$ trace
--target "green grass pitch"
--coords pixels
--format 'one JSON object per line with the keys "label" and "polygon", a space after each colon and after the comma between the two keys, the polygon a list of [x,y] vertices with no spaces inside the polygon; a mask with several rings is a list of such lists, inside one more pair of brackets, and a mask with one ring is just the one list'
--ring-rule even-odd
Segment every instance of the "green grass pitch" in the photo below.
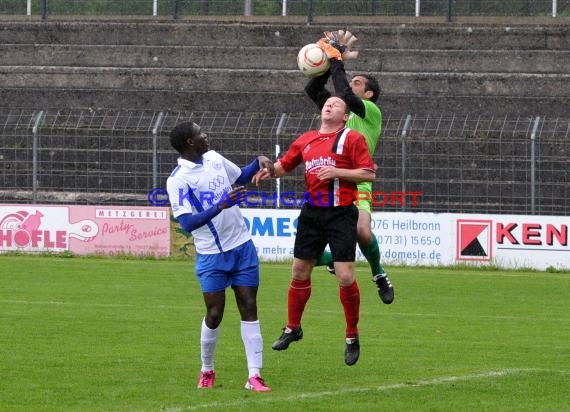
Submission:
{"label": "green grass pitch", "polygon": [[570,274],[526,271],[393,267],[388,271],[397,293],[393,305],[382,305],[363,265],[357,268],[361,294],[361,358],[353,368],[343,364],[344,320],[335,279],[319,267],[313,273],[313,292],[303,319],[304,339],[283,352],[271,351],[271,343],[278,337],[286,319],[286,299],[291,265],[262,263],[262,281],[259,293],[259,311],[265,347],[263,376],[274,391],[262,395],[243,390],[247,372],[235,300],[229,294],[216,357],[217,387],[211,390],[196,390],[200,365],[199,326],[205,310],[191,261],[0,255],[0,411],[10,411],[422,411],[570,411]]}

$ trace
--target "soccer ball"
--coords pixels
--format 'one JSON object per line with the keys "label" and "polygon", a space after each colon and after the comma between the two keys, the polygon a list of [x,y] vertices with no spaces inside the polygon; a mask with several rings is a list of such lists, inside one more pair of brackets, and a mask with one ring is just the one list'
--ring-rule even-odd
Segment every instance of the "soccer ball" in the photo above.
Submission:
{"label": "soccer ball", "polygon": [[315,77],[324,73],[330,67],[330,63],[324,50],[319,45],[312,43],[303,47],[299,52],[297,58],[297,63],[301,72],[308,77]]}

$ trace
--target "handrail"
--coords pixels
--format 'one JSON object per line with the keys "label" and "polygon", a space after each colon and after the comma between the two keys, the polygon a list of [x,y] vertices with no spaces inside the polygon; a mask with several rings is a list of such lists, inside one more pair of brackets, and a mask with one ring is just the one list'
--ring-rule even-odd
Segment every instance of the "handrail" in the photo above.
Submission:
{"label": "handrail", "polygon": [[[170,16],[175,20],[181,17],[196,16],[264,16],[281,17],[304,16],[308,24],[313,23],[317,18],[329,16],[352,16],[356,17],[373,16],[407,16],[411,17],[442,16],[445,22],[450,22],[457,16],[548,16],[554,18],[561,16],[568,16],[570,9],[559,10],[559,4],[557,0],[546,1],[537,3],[526,0],[505,3],[499,0],[476,0],[457,2],[450,0],[439,2],[416,0],[412,3],[402,2],[382,2],[378,0],[346,0],[336,3],[325,0],[309,0],[305,2],[278,1],[254,2],[250,0],[236,1],[229,5],[226,0],[204,0],[195,5],[179,0],[163,3],[156,0],[142,0],[126,2],[109,2],[105,0],[92,0],[88,1],[66,0],[55,3],[44,0],[37,2],[27,0],[25,12],[26,16],[39,15],[43,21],[50,15],[61,17],[66,15],[83,16],[147,16],[155,18],[162,18]],[[15,2],[0,5],[0,15],[17,15],[23,12]]]}

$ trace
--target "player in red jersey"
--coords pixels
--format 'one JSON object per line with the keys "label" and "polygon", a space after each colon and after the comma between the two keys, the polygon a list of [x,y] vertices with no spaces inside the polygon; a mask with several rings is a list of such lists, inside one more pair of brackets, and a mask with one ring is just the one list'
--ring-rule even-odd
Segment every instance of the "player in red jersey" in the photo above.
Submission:
{"label": "player in red jersey", "polygon": [[[316,262],[328,243],[334,260],[335,274],[340,286],[340,299],[344,310],[346,322],[346,340],[345,361],[346,365],[354,365],[359,357],[360,349],[358,330],[360,295],[355,276],[355,263],[358,210],[353,203],[356,197],[357,183],[364,181],[371,181],[375,179],[374,165],[364,138],[361,134],[345,127],[350,113],[346,102],[337,95],[326,100],[321,112],[321,124],[319,130],[308,131],[295,140],[283,157],[275,163],[275,178],[286,175],[302,162],[305,167],[305,180],[307,188],[306,201],[303,205],[299,216],[294,249],[294,259],[292,267],[292,279],[288,292],[288,317],[287,324],[278,340],[271,346],[275,350],[286,350],[291,342],[302,339],[301,319],[311,292],[311,273]],[[254,182],[268,178],[269,173],[262,170],[254,178]]]}
{"label": "player in red jersey", "polygon": [[[325,32],[325,37],[317,43],[326,51],[330,64],[330,69],[321,75],[310,79],[305,88],[306,93],[320,109],[326,100],[331,94],[325,87],[331,77],[336,93],[341,93],[349,106],[351,114],[346,126],[362,133],[367,143],[370,154],[374,154],[382,128],[382,112],[376,102],[380,93],[380,86],[375,78],[367,74],[356,74],[348,81],[343,60],[356,58],[358,51],[351,50],[351,45],[358,39],[348,31],[339,30],[332,32]],[[361,196],[355,204],[359,210],[359,220],[357,228],[357,239],[360,250],[370,265],[372,278],[382,302],[390,305],[394,299],[394,288],[387,275],[380,261],[380,251],[377,238],[371,230],[372,197],[372,182],[362,182],[357,185]],[[330,252],[325,251],[315,266],[326,265],[328,271],[334,274],[334,268]]]}

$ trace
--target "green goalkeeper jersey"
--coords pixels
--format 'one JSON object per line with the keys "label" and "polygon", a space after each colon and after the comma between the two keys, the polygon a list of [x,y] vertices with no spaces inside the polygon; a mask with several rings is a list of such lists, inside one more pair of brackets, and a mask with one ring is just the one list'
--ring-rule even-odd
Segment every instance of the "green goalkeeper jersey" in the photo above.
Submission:
{"label": "green goalkeeper jersey", "polygon": [[381,132],[382,122],[382,115],[380,109],[374,102],[362,99],[366,111],[365,118],[361,118],[352,111],[346,125],[351,129],[359,132],[364,136],[368,146],[370,155],[374,154]]}

